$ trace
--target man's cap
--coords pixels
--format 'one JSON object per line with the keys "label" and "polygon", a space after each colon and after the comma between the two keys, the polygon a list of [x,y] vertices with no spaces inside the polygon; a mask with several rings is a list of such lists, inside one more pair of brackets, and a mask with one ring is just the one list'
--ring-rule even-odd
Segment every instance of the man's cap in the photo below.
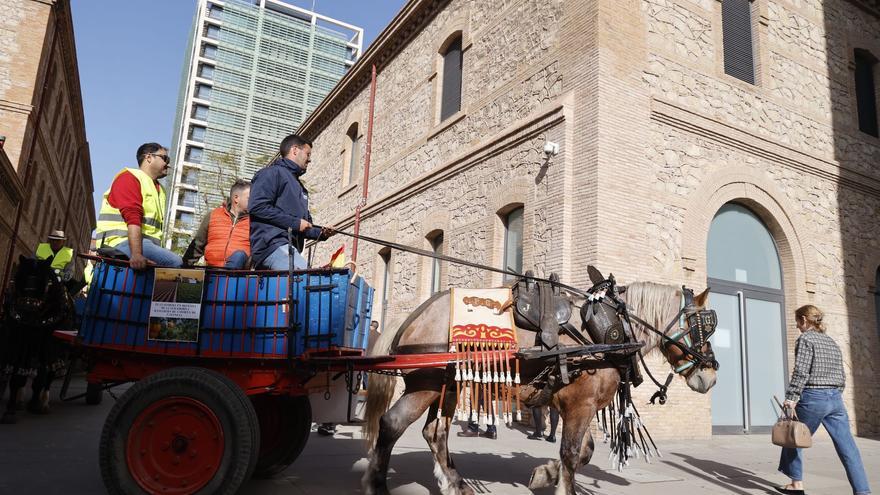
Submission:
{"label": "man's cap", "polygon": [[49,241],[50,240],[66,240],[66,236],[63,230],[56,230],[51,232],[48,236]]}

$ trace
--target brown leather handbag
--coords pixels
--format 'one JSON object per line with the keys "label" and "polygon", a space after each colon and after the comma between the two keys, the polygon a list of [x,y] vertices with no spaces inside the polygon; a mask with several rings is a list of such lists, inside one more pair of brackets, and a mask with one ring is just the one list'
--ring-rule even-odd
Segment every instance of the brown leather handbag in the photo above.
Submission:
{"label": "brown leather handbag", "polygon": [[776,423],[772,428],[771,436],[773,444],[779,446],[787,448],[808,448],[812,446],[812,436],[807,425],[802,422],[798,419],[794,408],[787,408],[782,406],[778,399],[774,395],[774,399],[783,411]]}

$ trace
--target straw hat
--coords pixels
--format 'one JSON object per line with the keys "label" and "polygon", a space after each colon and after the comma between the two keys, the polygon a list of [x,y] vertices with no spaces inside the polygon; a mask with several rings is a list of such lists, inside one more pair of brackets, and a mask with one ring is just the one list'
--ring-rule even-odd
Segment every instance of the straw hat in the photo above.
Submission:
{"label": "straw hat", "polygon": [[66,236],[63,230],[56,230],[51,232],[48,236],[49,241],[50,240],[66,240]]}

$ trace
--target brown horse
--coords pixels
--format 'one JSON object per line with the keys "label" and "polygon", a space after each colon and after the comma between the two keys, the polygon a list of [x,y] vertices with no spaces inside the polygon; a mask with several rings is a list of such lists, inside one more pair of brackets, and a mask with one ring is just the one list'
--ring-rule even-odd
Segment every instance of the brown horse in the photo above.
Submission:
{"label": "brown horse", "polygon": [[[401,398],[389,409],[396,379],[378,374],[370,378],[364,435],[370,448],[369,464],[362,480],[365,495],[388,494],[387,473],[393,446],[407,428],[429,408],[427,420],[422,432],[432,451],[435,463],[434,472],[443,494],[470,494],[474,493],[455,468],[447,447],[455,396],[449,393],[444,395],[443,414],[438,414],[442,385],[449,377],[445,369],[415,369],[404,376],[405,390]],[[621,380],[619,369],[602,360],[596,360],[586,371],[555,392],[553,399],[564,421],[559,458],[534,469],[529,488],[557,486],[557,493],[573,494],[576,468],[589,462],[594,450],[594,443],[588,427],[597,412],[612,402]],[[450,297],[447,291],[435,295],[415,310],[395,333],[384,332],[372,351],[374,355],[448,349]],[[630,284],[622,297],[632,313],[662,332],[670,322],[679,318],[683,291],[673,286],[646,282]],[[695,360],[681,348],[672,344],[638,323],[633,323],[634,337],[645,343],[643,354],[658,349],[693,391],[705,394],[716,382],[716,370],[711,364]],[[545,364],[522,360],[521,365],[522,382],[527,383],[542,370]],[[580,329],[580,306],[586,301],[578,296],[569,296],[572,308],[570,324]],[[517,329],[520,345],[535,341],[535,332]],[[695,350],[704,356],[712,356],[711,346],[707,341]],[[708,290],[693,299],[700,310],[706,304]],[[559,341],[562,345],[578,345],[571,337],[562,334]],[[687,339],[679,335],[677,323],[668,330],[677,339]]]}

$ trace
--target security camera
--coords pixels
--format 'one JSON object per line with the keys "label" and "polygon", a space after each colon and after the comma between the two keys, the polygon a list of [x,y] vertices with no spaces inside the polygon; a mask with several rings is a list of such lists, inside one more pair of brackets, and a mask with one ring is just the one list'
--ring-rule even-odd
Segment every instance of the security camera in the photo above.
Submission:
{"label": "security camera", "polygon": [[554,142],[547,141],[543,148],[544,153],[549,156],[556,156],[559,152],[559,144]]}

